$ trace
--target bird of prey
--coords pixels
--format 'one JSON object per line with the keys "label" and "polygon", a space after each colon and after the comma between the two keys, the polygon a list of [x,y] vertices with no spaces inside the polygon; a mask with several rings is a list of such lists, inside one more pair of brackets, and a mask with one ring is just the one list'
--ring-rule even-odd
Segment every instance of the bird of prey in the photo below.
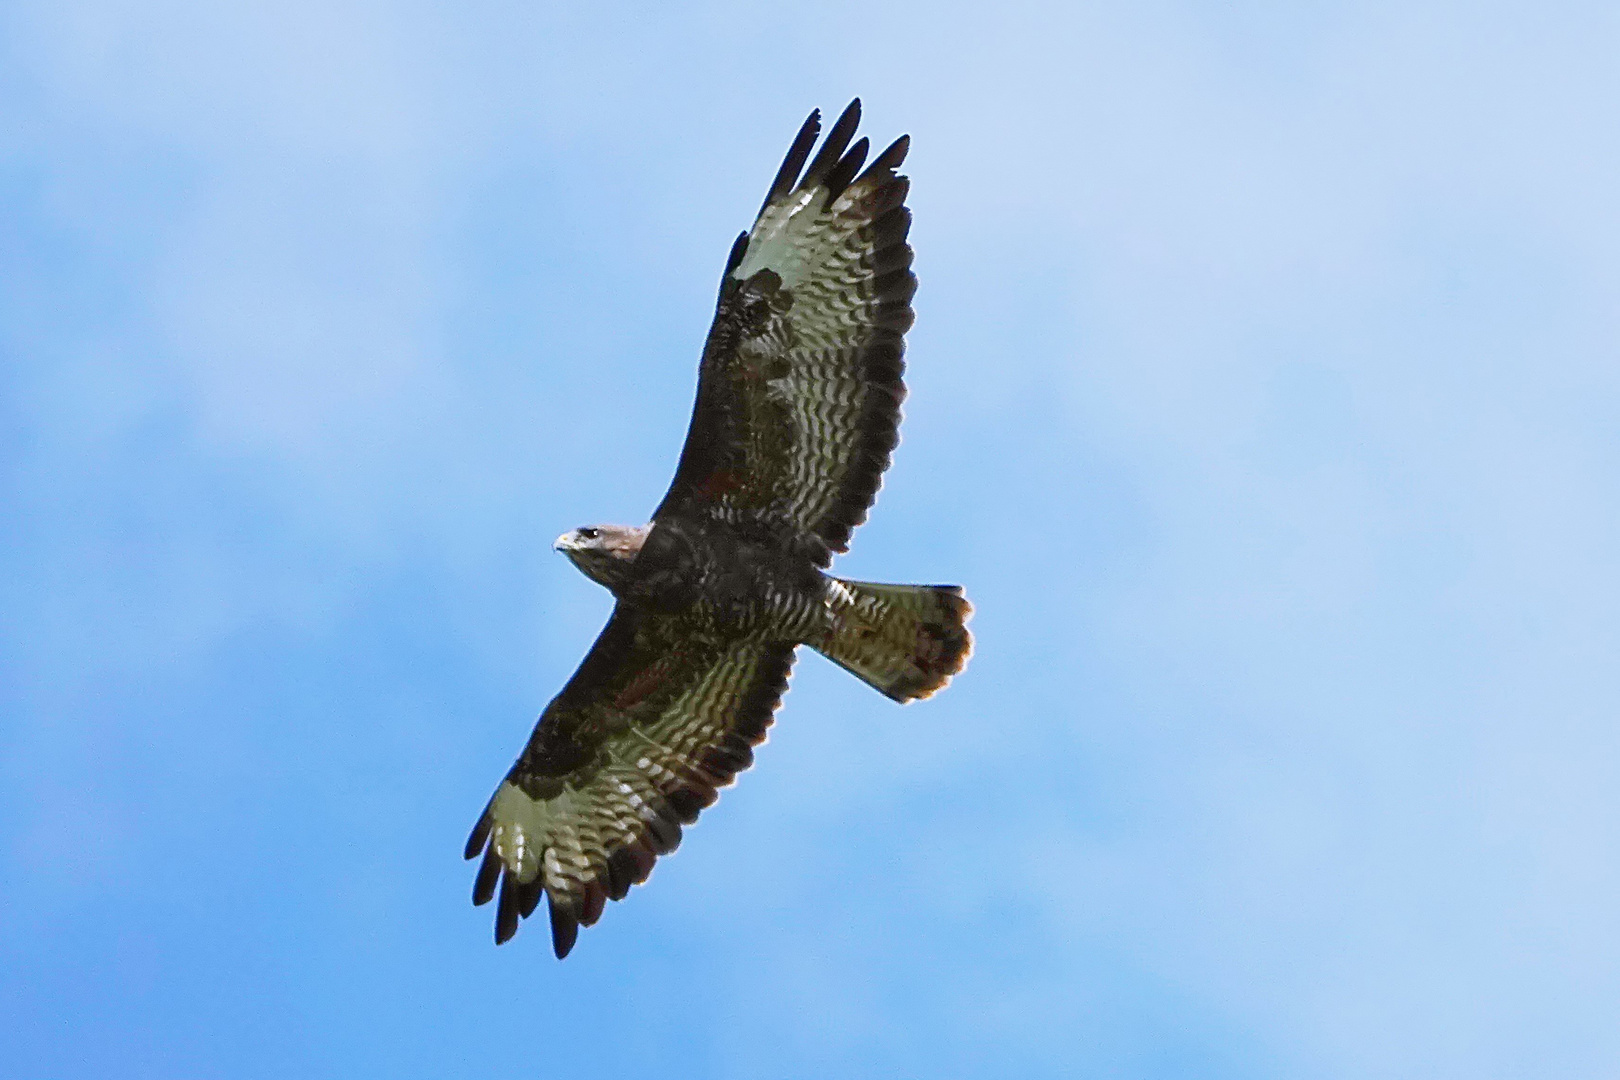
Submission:
{"label": "bird of prey", "polygon": [[484,857],[472,891],[475,906],[499,896],[494,939],[502,944],[547,897],[555,955],[567,956],[579,931],[649,876],[656,858],[676,848],[682,832],[753,759],[786,687],[796,648],[806,644],[897,702],[927,697],[962,669],[972,644],[965,625],[971,610],[960,587],[876,584],[842,580],[825,572],[867,514],[896,444],[903,397],[903,335],[913,322],[908,178],[897,174],[910,140],[901,136],[861,172],[869,140],[850,141],[861,117],[858,98],[841,114],[814,157],[820,114],[813,111],[792,143],[751,228],[736,239],[724,268],[715,318],[703,349],[694,412],[672,484],[646,526],[585,526],[562,535],[554,547],[617,598],[612,616],[573,677],[543,712],[526,746],[481,815],[465,847],[466,858]]}

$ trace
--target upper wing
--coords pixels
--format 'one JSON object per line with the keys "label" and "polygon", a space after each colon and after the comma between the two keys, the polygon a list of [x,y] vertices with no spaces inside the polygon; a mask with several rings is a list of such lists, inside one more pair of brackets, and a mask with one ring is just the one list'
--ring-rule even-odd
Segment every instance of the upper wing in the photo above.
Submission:
{"label": "upper wing", "polygon": [[864,519],[896,444],[903,397],[903,335],[914,319],[910,303],[916,287],[908,236],[911,212],[903,205],[910,181],[896,173],[908,150],[908,136],[895,141],[856,179],[869,147],[865,137],[849,147],[861,110],[856,99],[838,120],[801,180],[799,174],[819,131],[819,115],[813,112],[792,145],[752,229],[737,239],[723,278],[717,312],[704,350],[695,410],[675,478],[653,520],[672,512],[719,513],[734,521],[752,520],[812,538],[823,566],[832,552],[846,550],[850,534]]}
{"label": "upper wing", "polygon": [[785,688],[793,657],[792,646],[740,644],[700,648],[667,632],[662,620],[620,605],[570,682],[545,710],[527,746],[499,788],[468,839],[466,858],[485,853],[473,890],[474,904],[488,903],[500,883],[495,941],[504,942],[536,907],[543,892],[549,895],[554,952],[560,959],[572,948],[579,925],[593,925],[609,898],[618,900],[650,874],[655,858],[676,848],[682,832],[752,760],[752,747],[761,743]]}

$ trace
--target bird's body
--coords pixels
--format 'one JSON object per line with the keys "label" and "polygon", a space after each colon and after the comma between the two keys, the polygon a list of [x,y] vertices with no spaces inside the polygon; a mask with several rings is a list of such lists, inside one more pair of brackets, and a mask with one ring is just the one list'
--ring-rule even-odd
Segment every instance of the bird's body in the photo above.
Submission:
{"label": "bird's body", "polygon": [[746,638],[807,641],[823,620],[820,605],[823,575],[810,559],[789,545],[778,544],[724,521],[694,517],[673,517],[655,524],[636,562],[628,591],[618,597],[641,603],[677,618],[688,632],[715,643]]}
{"label": "bird's body", "polygon": [[473,892],[477,904],[501,894],[495,936],[503,942],[548,895],[555,952],[566,955],[581,924],[590,925],[680,841],[682,831],[751,760],[784,690],[796,647],[807,644],[899,702],[929,695],[960,669],[969,651],[968,604],[956,586],[877,585],[839,579],[825,572],[871,504],[898,434],[904,332],[912,321],[907,181],[893,172],[906,155],[907,139],[897,141],[857,178],[867,140],[848,146],[859,116],[858,101],[845,112],[800,180],[820,123],[815,113],[801,129],[753,227],[732,248],[703,359],[692,422],[671,489],[646,526],[589,526],[561,536],[555,546],[617,598],[614,613],[580,668],[547,710],[468,840],[467,858],[485,855]]}

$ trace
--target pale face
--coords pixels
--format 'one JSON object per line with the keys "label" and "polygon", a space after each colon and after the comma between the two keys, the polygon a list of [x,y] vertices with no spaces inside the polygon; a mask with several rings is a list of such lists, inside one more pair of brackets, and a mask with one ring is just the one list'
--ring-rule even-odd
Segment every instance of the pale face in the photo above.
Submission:
{"label": "pale face", "polygon": [[574,529],[557,538],[553,549],[562,552],[584,573],[593,580],[611,589],[623,581],[652,526],[631,527],[618,525],[598,525]]}

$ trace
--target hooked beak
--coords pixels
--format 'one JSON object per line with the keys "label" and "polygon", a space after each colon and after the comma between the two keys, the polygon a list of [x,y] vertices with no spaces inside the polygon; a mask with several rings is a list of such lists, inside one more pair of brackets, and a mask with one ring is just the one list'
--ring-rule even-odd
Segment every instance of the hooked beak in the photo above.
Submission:
{"label": "hooked beak", "polygon": [[561,535],[554,541],[553,550],[559,552],[567,552],[571,550],[575,547],[575,535],[572,530]]}

